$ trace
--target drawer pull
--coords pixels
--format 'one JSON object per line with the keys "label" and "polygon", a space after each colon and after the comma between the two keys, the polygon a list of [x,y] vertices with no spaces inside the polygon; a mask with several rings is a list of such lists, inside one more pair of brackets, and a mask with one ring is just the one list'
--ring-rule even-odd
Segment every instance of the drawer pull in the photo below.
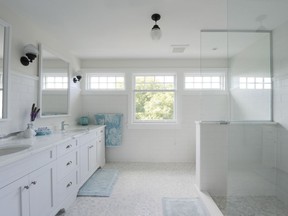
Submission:
{"label": "drawer pull", "polygon": [[93,148],[94,146],[92,144],[90,147],[89,145],[89,149]]}
{"label": "drawer pull", "polygon": [[23,186],[25,187],[23,188],[28,190],[29,188],[29,186]]}
{"label": "drawer pull", "polygon": [[70,144],[66,146],[66,149],[68,149],[72,147],[72,145]]}
{"label": "drawer pull", "polygon": [[68,166],[73,163],[72,162],[72,161],[70,161],[65,165]]}
{"label": "drawer pull", "polygon": [[72,187],[72,182],[69,182],[66,187],[69,188],[71,185]]}
{"label": "drawer pull", "polygon": [[36,185],[37,183],[37,181],[33,181],[32,180],[31,185]]}

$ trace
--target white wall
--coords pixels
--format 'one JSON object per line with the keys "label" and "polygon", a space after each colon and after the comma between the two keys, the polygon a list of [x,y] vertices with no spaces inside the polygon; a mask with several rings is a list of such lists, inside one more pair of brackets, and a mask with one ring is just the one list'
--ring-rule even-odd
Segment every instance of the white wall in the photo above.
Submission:
{"label": "white wall", "polygon": [[[83,115],[89,115],[90,121],[94,122],[94,114],[99,113],[124,113],[124,120],[123,143],[121,147],[107,148],[107,157],[108,161],[127,161],[150,162],[195,162],[195,121],[203,119],[214,120],[223,120],[227,119],[227,94],[186,94],[182,92],[179,93],[179,98],[181,102],[179,105],[181,117],[181,121],[178,128],[170,129],[156,129],[144,127],[140,129],[131,128],[128,121],[129,112],[128,107],[130,105],[129,98],[129,93],[113,95],[109,94],[104,95],[98,94],[82,94],[82,105]],[[90,71],[94,69],[98,71],[110,69],[114,72],[118,70],[125,71],[125,67],[130,72],[139,70],[148,72],[168,69],[166,70],[177,72],[177,79],[183,79],[183,72],[188,72],[192,69],[199,66],[199,60],[133,60],[129,60],[82,60],[81,65],[82,68]],[[211,66],[223,68],[226,64],[226,61],[218,61],[210,64]],[[183,83],[178,81],[178,86],[179,92],[183,87]]]}
{"label": "white wall", "polygon": [[278,197],[282,200],[288,205],[288,184],[287,186],[288,178],[288,147],[287,143],[288,137],[288,46],[287,42],[288,30],[288,21],[273,31],[273,54],[274,76],[274,101],[273,105],[274,113],[274,121],[279,122],[278,131],[278,137],[277,160],[277,171]]}
{"label": "white wall", "polygon": [[[62,46],[61,42],[52,36],[49,32],[45,32],[45,28],[40,26],[36,26],[31,22],[9,10],[1,5],[0,8],[0,18],[2,19],[11,25],[11,44],[10,67],[9,97],[8,99],[9,103],[8,110],[8,120],[0,121],[0,131],[1,135],[23,130],[26,128],[26,125],[29,121],[29,116],[32,103],[37,103],[38,89],[38,77],[37,58],[33,63],[26,67],[20,63],[20,58],[23,54],[23,47],[27,44],[33,44],[37,46],[39,42],[59,54],[59,56],[63,58],[72,64],[72,71],[75,71],[79,69],[79,61],[69,53],[67,48]],[[48,126],[51,125],[60,126],[61,120],[65,120],[74,124],[76,121],[75,117],[79,116],[80,110],[80,92],[79,87],[73,86],[71,93],[71,116],[63,118],[36,119],[35,124]]]}

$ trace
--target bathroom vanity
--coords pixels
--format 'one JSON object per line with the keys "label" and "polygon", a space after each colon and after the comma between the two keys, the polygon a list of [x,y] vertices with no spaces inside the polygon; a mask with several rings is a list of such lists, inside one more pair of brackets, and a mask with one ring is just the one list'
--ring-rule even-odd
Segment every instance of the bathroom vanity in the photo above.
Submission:
{"label": "bathroom vanity", "polygon": [[54,216],[59,210],[63,208],[67,209],[73,202],[76,198],[78,190],[93,173],[100,167],[105,166],[105,126],[91,126],[78,128],[64,132],[55,133],[47,136],[35,137],[31,139],[13,139],[4,144],[11,147],[30,145],[30,147],[21,151],[14,153],[0,156],[0,208],[1,216]]}

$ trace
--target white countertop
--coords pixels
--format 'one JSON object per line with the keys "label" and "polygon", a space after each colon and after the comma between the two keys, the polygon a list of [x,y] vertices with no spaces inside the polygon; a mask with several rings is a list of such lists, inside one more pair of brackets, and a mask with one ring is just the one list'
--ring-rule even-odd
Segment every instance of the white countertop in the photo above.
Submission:
{"label": "white countertop", "polygon": [[76,138],[90,131],[96,130],[102,127],[105,127],[105,125],[90,125],[86,126],[81,126],[70,128],[64,131],[58,131],[53,133],[49,135],[40,136],[36,136],[31,138],[24,138],[17,136],[7,139],[0,140],[0,152],[2,147],[7,147],[29,145],[30,147],[24,150],[14,153],[0,156],[0,167],[4,166],[37,153],[53,147],[59,144]]}

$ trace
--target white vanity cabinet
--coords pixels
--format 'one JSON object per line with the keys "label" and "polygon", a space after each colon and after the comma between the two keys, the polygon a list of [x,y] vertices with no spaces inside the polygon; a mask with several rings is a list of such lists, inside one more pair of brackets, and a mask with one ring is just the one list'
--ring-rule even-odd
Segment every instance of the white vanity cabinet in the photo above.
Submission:
{"label": "white vanity cabinet", "polygon": [[80,147],[80,181],[81,185],[86,182],[89,177],[96,171],[99,166],[97,163],[97,136],[96,131],[92,131],[92,132],[85,134],[78,138],[78,142]]}
{"label": "white vanity cabinet", "polygon": [[99,167],[105,166],[105,126],[95,126],[95,128],[84,130],[78,133],[74,133],[70,138],[69,135],[54,134],[55,136],[40,138],[33,138],[33,146],[30,153],[24,152],[22,156],[16,159],[11,155],[6,157],[7,161],[0,157],[0,187],[0,216],[55,216],[58,211],[63,208],[66,209],[70,207],[76,198],[78,190]]}
{"label": "white vanity cabinet", "polygon": [[[53,195],[55,191],[55,157],[55,148],[50,150],[44,151],[33,157],[24,159],[14,164],[11,164],[0,169],[0,174],[1,178],[5,177],[9,177],[10,184],[5,185],[1,185],[0,194],[0,211],[1,216],[48,216],[52,212],[54,205],[54,199]],[[24,171],[26,174],[20,177]]]}

